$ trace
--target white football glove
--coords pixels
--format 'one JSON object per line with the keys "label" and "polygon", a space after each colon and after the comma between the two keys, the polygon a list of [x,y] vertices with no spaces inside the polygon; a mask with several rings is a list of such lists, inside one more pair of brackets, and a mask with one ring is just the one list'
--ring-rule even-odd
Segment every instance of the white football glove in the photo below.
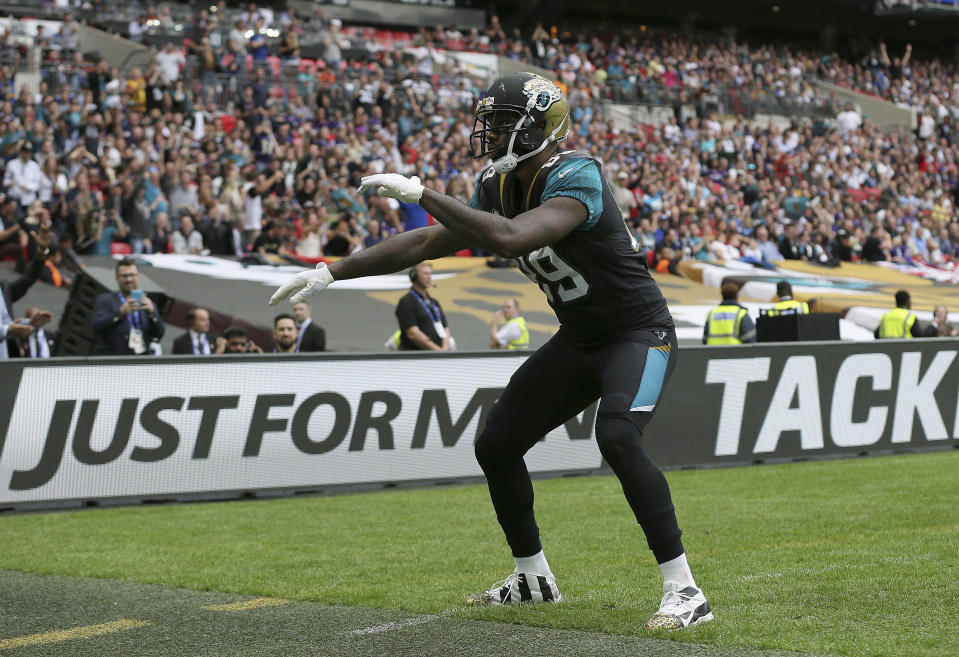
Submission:
{"label": "white football glove", "polygon": [[274,293],[269,302],[270,305],[276,305],[291,295],[290,302],[296,304],[315,294],[320,292],[327,288],[334,280],[326,264],[321,262],[312,270],[306,270],[299,272],[292,278],[285,283]]}
{"label": "white football glove", "polygon": [[361,179],[361,184],[357,191],[361,193],[368,189],[377,188],[377,193],[381,196],[391,197],[407,203],[418,203],[424,191],[424,187],[418,177],[408,178],[396,173],[386,173],[366,176]]}

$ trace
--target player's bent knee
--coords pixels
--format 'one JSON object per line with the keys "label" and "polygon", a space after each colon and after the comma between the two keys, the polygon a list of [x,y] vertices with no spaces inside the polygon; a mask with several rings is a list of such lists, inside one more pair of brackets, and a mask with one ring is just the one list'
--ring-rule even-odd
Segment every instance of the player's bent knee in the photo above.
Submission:
{"label": "player's bent knee", "polygon": [[485,471],[492,466],[495,459],[495,451],[491,437],[488,430],[484,430],[477,438],[474,445],[474,453],[477,461],[481,468]]}
{"label": "player's bent knee", "polygon": [[474,453],[478,463],[485,473],[504,466],[515,458],[508,446],[510,442],[507,435],[503,430],[492,423],[488,423],[476,440],[474,446]]}
{"label": "player's bent knee", "polygon": [[642,450],[641,443],[642,432],[625,417],[621,415],[597,418],[596,429],[596,436],[597,444],[602,454],[607,461],[612,462],[616,460],[625,453],[634,453]]}
{"label": "player's bent knee", "polygon": [[476,439],[474,446],[474,454],[481,468],[487,473],[507,466],[522,458],[524,452],[518,448],[522,443],[521,437],[510,431],[510,423],[500,421],[501,415],[495,406],[489,416],[485,426]]}

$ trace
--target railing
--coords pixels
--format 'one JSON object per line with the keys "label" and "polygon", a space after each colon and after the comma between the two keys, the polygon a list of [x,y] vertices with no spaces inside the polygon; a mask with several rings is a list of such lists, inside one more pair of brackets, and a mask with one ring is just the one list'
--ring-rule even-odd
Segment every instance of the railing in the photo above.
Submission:
{"label": "railing", "polygon": [[[70,6],[69,11],[77,21],[94,24],[106,21],[129,21],[144,14],[148,3],[114,1],[103,3],[96,9]],[[44,0],[2,0],[0,4],[0,13],[49,20],[62,20],[65,11]],[[187,22],[195,15],[196,8],[188,3],[169,2],[168,5],[171,9],[171,15],[174,21]]]}
{"label": "railing", "polygon": [[654,80],[643,80],[634,84],[621,79],[607,80],[604,90],[604,99],[619,104],[638,104],[656,106],[670,106],[685,95],[684,103],[695,104],[700,101],[708,111],[751,118],[758,114],[774,114],[792,117],[805,117],[818,118],[836,115],[836,110],[830,97],[814,96],[807,100],[788,94],[782,94],[761,88],[713,86],[697,92],[676,86],[663,85]]}
{"label": "railing", "polygon": [[[184,72],[184,79],[193,95],[193,101],[214,102],[220,107],[232,112],[242,105],[245,90],[256,82],[256,69],[260,66],[267,68],[268,96],[275,100],[290,100],[297,95],[312,110],[316,108],[318,93],[323,89],[340,92],[349,85],[357,84],[365,72],[349,68],[343,71],[324,69],[324,77],[320,79],[308,69],[301,70],[299,63],[290,62],[272,66],[266,63],[232,72],[199,72],[196,59],[191,57]],[[383,69],[385,79],[392,87],[393,94],[400,99],[413,97],[420,103],[436,97],[435,88],[455,88],[455,81],[422,74],[404,75],[397,69]],[[352,110],[354,95],[332,93],[333,109]],[[472,110],[475,100],[472,96],[469,103],[458,100],[454,95],[440,102],[444,107]],[[419,91],[410,85],[410,81],[424,83]]]}
{"label": "railing", "polygon": [[[796,118],[802,117],[817,118],[833,117],[838,110],[830,97],[818,96],[807,100],[787,94],[780,94],[762,89],[717,87],[704,91],[701,99],[687,90],[644,80],[637,84],[623,84],[616,81],[606,83],[602,97],[593,101],[658,106],[670,106],[686,93],[685,103],[702,102],[707,112],[736,115],[751,118],[758,114],[773,114]],[[242,103],[244,89],[255,81],[256,67],[266,67],[270,96],[276,99],[300,96],[311,109],[315,108],[317,93],[324,87],[340,87],[358,82],[361,76],[369,73],[366,69],[349,67],[344,70],[324,67],[324,80],[318,80],[310,64],[295,60],[283,61],[277,58],[249,65],[245,60],[235,71],[199,73],[198,60],[190,56],[183,77],[197,98],[206,102],[215,101],[218,106],[232,109]],[[410,93],[409,80],[427,82],[431,92],[440,87],[458,88],[458,80],[420,74],[409,75],[394,68],[383,68],[384,79],[394,87],[394,93],[404,97]],[[472,104],[454,100],[449,101],[451,107],[472,108]],[[354,98],[348,97],[343,109],[347,109]]]}
{"label": "railing", "polygon": [[27,58],[20,53],[20,48],[9,47],[0,48],[0,67],[9,67],[12,72],[20,72],[26,70],[27,66]]}
{"label": "railing", "polygon": [[[244,89],[256,82],[256,68],[266,68],[269,97],[277,100],[299,96],[311,110],[316,108],[317,93],[324,88],[342,89],[346,85],[359,83],[361,76],[369,74],[365,68],[316,67],[316,63],[299,60],[283,60],[273,57],[266,61],[256,62],[246,58],[237,61],[231,70],[201,73],[196,56],[189,56],[182,76],[195,102],[215,102],[217,106],[232,111],[243,103]],[[609,81],[603,88],[601,97],[590,101],[666,107],[671,106],[685,94],[684,104],[701,103],[707,112],[751,118],[758,114],[774,114],[795,118],[802,117],[819,118],[836,116],[835,99],[822,95],[806,100],[761,89],[716,87],[703,92],[702,96],[644,79],[637,84]],[[381,68],[385,79],[393,88],[393,93],[403,98],[417,94],[410,87],[410,81],[425,83],[417,101],[430,100],[439,88],[460,88],[460,78],[447,79],[440,75],[410,74],[395,68]],[[86,69],[70,61],[57,63],[41,62],[38,69],[52,96],[57,97],[80,92],[86,83]],[[27,72],[29,57],[25,57],[15,48],[0,49],[0,67],[7,66],[15,73]],[[444,103],[451,108],[472,109],[473,98],[469,104],[452,94]],[[349,111],[352,107],[353,95],[343,97],[342,109]],[[485,81],[475,81],[478,88],[485,87]],[[322,79],[316,76],[318,70],[322,72]],[[127,67],[121,66],[123,72],[128,73]]]}
{"label": "railing", "polygon": [[751,118],[760,113],[786,116],[792,118],[819,118],[834,117],[838,110],[831,98],[816,96],[810,99],[805,99],[787,94],[782,95],[762,89],[758,90],[726,88],[718,93],[719,103],[726,110],[719,113],[739,115]]}
{"label": "railing", "polygon": [[[298,64],[282,64],[277,68],[270,68],[266,77],[269,97],[275,100],[290,100],[297,95],[312,110],[316,108],[318,94],[322,88],[341,92],[345,86],[356,83],[362,73],[351,69],[344,71],[330,71],[329,76],[321,80],[311,73],[299,70]],[[195,102],[215,102],[218,107],[228,111],[233,111],[242,105],[246,89],[256,82],[256,67],[232,72],[209,72],[199,73],[195,60],[191,58],[184,73],[184,78]],[[437,80],[434,76],[417,75],[403,78],[396,69],[385,69],[385,79],[393,88],[393,93],[399,98],[413,97],[421,103],[435,96],[434,85],[452,87],[452,81]],[[352,111],[354,96],[333,93],[333,109],[342,109],[348,113]],[[445,107],[472,110],[475,98],[466,103],[451,97],[439,102]],[[424,95],[404,83],[411,80],[427,82],[422,87],[428,90]]]}

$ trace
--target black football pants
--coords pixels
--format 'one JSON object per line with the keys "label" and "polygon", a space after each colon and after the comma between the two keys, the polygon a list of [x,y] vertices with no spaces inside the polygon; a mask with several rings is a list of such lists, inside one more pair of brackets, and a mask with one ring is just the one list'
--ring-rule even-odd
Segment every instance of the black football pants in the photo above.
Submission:
{"label": "black football pants", "polygon": [[674,331],[637,330],[597,348],[576,347],[563,328],[518,368],[489,415],[486,425],[475,444],[476,457],[486,476],[494,509],[515,557],[531,556],[542,550],[533,510],[533,487],[523,457],[542,437],[582,411],[599,397],[595,431],[599,449],[619,479],[628,502],[659,564],[683,554],[681,536],[665,477],[642,448],[643,431],[652,416],[662,390],[676,365],[677,343]]}

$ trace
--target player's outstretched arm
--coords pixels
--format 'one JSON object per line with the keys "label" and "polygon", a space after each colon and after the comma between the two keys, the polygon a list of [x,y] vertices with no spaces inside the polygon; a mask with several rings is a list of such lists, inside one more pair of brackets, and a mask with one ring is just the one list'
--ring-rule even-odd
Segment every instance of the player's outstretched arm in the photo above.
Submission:
{"label": "player's outstretched arm", "polygon": [[583,203],[570,197],[556,197],[549,199],[537,207],[510,219],[474,209],[453,198],[427,189],[422,197],[421,205],[442,224],[468,244],[484,248],[504,257],[514,258],[559,241],[587,219],[587,209]]}
{"label": "player's outstretched arm", "polygon": [[363,178],[360,190],[376,188],[380,195],[396,198],[408,203],[418,203],[438,221],[465,244],[485,249],[505,257],[513,258],[560,240],[588,218],[587,206],[574,198],[560,196],[549,199],[534,209],[510,219],[473,208],[453,198],[423,187],[418,178],[406,178],[398,173],[368,175]]}
{"label": "player's outstretched arm", "polygon": [[449,255],[465,247],[452,233],[440,224],[399,234],[329,265],[320,262],[315,269],[298,272],[278,289],[270,299],[270,304],[275,305],[287,298],[294,304],[324,290],[334,281],[372,275],[387,274],[402,270],[425,260]]}

